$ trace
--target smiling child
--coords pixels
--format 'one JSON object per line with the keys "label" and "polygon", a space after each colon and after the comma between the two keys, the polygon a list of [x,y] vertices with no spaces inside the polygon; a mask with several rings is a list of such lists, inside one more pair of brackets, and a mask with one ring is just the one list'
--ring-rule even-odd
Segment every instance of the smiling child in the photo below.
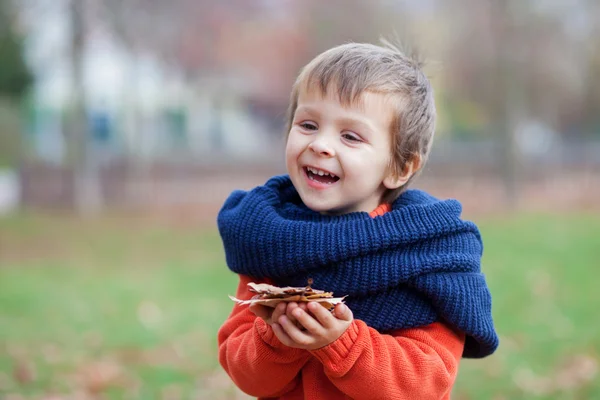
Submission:
{"label": "smiling child", "polygon": [[331,312],[315,303],[280,303],[275,309],[258,305],[235,307],[218,334],[220,363],[240,390],[259,398],[308,399],[449,399],[462,357],[480,358],[492,354],[499,344],[491,316],[491,297],[480,267],[482,244],[477,226],[460,218],[461,206],[456,200],[439,200],[419,190],[407,188],[427,160],[434,135],[436,114],[431,85],[422,70],[422,65],[393,46],[350,43],[330,49],[316,57],[301,72],[292,90],[287,133],[286,164],[288,175],[273,177],[263,185],[248,192],[234,191],[219,212],[218,223],[228,266],[240,277],[236,298],[251,299],[248,283],[270,283],[282,286],[303,286],[312,277],[313,286],[348,298]]}

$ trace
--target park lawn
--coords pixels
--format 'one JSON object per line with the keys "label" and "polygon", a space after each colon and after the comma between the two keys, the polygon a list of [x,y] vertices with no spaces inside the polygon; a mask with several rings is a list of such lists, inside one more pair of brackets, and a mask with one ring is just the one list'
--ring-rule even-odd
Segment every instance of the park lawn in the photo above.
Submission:
{"label": "park lawn", "polygon": [[[217,365],[216,331],[233,306],[227,295],[235,293],[236,277],[225,267],[221,244],[215,227],[165,224],[115,216],[83,221],[63,216],[21,215],[0,219],[0,399],[18,394],[25,398],[40,398],[48,394],[101,394],[110,399],[182,398],[209,399],[242,398]],[[478,219],[485,244],[483,265],[493,296],[493,313],[502,344],[494,356],[481,360],[463,360],[452,399],[564,399],[600,398],[600,318],[596,318],[600,295],[597,282],[600,259],[600,216],[591,213],[562,215],[519,215]]]}

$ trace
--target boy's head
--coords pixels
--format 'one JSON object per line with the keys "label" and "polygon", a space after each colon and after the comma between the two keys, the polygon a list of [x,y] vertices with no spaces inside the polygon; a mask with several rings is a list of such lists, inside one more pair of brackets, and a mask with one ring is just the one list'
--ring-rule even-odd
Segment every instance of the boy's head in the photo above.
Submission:
{"label": "boy's head", "polygon": [[286,165],[293,183],[305,204],[314,211],[339,214],[357,211],[370,211],[384,201],[393,201],[423,166],[428,157],[434,133],[436,114],[432,88],[419,63],[389,44],[385,47],[352,43],[333,48],[317,56],[302,70],[293,87],[289,111]]}

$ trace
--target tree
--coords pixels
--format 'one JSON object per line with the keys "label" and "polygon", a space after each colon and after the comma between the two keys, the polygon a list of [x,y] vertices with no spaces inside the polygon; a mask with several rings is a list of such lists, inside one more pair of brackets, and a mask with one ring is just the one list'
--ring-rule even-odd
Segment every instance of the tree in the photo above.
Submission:
{"label": "tree", "polygon": [[11,4],[6,0],[0,0],[0,60],[2,60],[2,68],[0,68],[0,97],[6,97],[17,100],[21,98],[27,90],[32,82],[32,75],[25,62],[23,54],[23,43],[21,38],[17,33],[15,29],[15,19],[13,15]]}
{"label": "tree", "polygon": [[74,170],[74,201],[77,212],[84,217],[96,214],[101,210],[104,204],[102,194],[99,168],[92,156],[89,146],[89,131],[86,121],[85,90],[83,82],[82,62],[86,39],[87,30],[85,25],[84,16],[88,2],[80,0],[71,0],[69,8],[71,27],[71,52],[70,59],[72,70],[72,96],[73,102],[66,132]]}
{"label": "tree", "polygon": [[0,0],[0,59],[2,63],[0,67],[0,166],[5,165],[13,166],[18,160],[20,152],[20,125],[18,109],[21,101],[32,82],[32,75],[24,60],[22,39],[16,30],[16,20],[12,4],[5,0]]}

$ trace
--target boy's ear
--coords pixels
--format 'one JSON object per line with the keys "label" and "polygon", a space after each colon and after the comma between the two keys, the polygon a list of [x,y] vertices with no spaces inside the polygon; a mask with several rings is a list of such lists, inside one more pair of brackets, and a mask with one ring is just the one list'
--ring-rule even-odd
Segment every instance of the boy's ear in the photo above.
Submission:
{"label": "boy's ear", "polygon": [[384,185],[387,189],[392,190],[396,189],[404,185],[410,178],[413,175],[420,169],[421,165],[422,157],[418,154],[414,154],[405,164],[402,170],[399,174],[392,170],[390,172],[385,178],[383,182]]}

